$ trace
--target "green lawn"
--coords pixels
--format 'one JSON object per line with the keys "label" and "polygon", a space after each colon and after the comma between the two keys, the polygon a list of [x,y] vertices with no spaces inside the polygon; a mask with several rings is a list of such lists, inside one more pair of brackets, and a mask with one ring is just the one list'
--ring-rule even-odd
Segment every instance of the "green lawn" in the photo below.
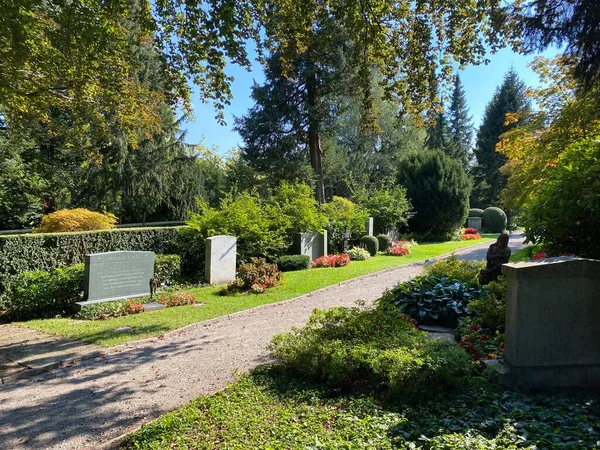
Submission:
{"label": "green lawn", "polygon": [[327,390],[324,386],[297,379],[274,368],[262,367],[213,396],[199,398],[188,405],[165,415],[131,435],[122,447],[129,449],[163,449],[167,448],[194,449],[415,449],[441,450],[462,449],[591,449],[600,447],[600,395],[588,392],[544,393],[528,394],[503,388],[482,378],[465,379],[458,383],[454,392],[425,391],[416,402],[401,398],[387,404],[370,393],[345,395]]}
{"label": "green lawn", "polygon": [[[214,286],[190,289],[204,306],[184,306],[106,320],[90,321],[65,318],[33,320],[19,324],[42,331],[97,344],[108,347],[127,342],[154,336],[192,324],[262,305],[290,299],[340,282],[385,269],[410,264],[467,247],[494,240],[497,235],[484,235],[482,240],[422,244],[413,248],[411,254],[403,257],[378,256],[366,261],[353,261],[347,267],[337,268],[311,269],[307,271],[291,272],[285,273],[281,285],[261,294],[243,294],[225,297],[216,295],[218,288]],[[132,330],[122,333],[115,333],[111,330],[128,325]]]}

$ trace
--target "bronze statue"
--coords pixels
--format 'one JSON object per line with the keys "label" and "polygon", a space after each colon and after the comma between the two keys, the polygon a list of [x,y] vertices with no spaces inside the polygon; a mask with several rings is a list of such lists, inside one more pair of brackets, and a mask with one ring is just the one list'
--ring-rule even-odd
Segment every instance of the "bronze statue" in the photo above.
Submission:
{"label": "bronze statue", "polygon": [[501,274],[501,268],[502,264],[508,263],[511,254],[511,250],[508,246],[509,238],[509,234],[501,234],[495,243],[491,244],[486,255],[486,268],[480,272],[479,279],[481,284],[487,284],[492,281],[496,281]]}
{"label": "bronze statue", "polygon": [[154,273],[154,274],[150,280],[149,285],[150,283],[150,299],[152,299],[154,294],[155,294],[159,285],[159,281],[158,274]]}

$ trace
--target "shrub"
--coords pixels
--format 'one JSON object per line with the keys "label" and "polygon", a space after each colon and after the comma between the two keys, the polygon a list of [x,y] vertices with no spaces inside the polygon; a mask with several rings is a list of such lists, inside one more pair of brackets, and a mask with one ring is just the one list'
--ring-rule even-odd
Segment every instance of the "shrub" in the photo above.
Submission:
{"label": "shrub", "polygon": [[386,254],[390,256],[404,256],[410,254],[410,248],[405,246],[399,245],[395,246],[393,245],[387,249]]}
{"label": "shrub", "polygon": [[467,306],[470,301],[481,296],[481,291],[468,285],[445,277],[421,276],[399,285],[385,293],[378,301],[383,304],[393,305],[399,308],[400,312],[408,315],[421,324],[435,324],[454,328],[458,323],[458,319],[472,313]]}
{"label": "shrub", "polygon": [[375,256],[377,253],[379,249],[379,243],[378,239],[374,236],[366,235],[367,236],[363,236],[360,240],[362,246],[363,245],[370,254],[371,256]]}
{"label": "shrub", "polygon": [[304,232],[321,232],[324,228],[327,222],[327,218],[321,212],[313,190],[311,187],[303,183],[290,184],[284,181],[275,189],[270,190],[266,203],[283,218],[287,221],[286,228],[287,238],[290,244],[295,233]]}
{"label": "shrub", "polygon": [[363,189],[355,193],[354,200],[367,210],[368,214],[374,218],[374,225],[377,232],[387,232],[393,229],[399,229],[407,224],[408,219],[413,215],[410,202],[407,197],[406,189],[398,185],[387,185],[371,191]]}
{"label": "shrub", "polygon": [[499,233],[503,232],[506,228],[507,224],[507,217],[503,210],[499,208],[495,207],[489,207],[484,210],[483,215],[483,225],[486,231],[493,233]]}
{"label": "shrub", "polygon": [[278,268],[282,272],[302,270],[309,269],[311,266],[311,261],[310,256],[306,255],[285,255],[278,258],[277,263]]}
{"label": "shrub", "polygon": [[485,286],[482,297],[478,299],[472,300],[469,304],[470,308],[476,316],[478,321],[482,322],[486,328],[489,328],[492,332],[504,330],[505,320],[505,311],[507,291],[507,283],[505,277],[500,277],[498,281],[492,282]]}
{"label": "shrub", "polygon": [[451,280],[456,280],[462,283],[475,286],[479,285],[479,273],[485,266],[485,262],[479,261],[471,261],[459,259],[454,255],[449,258],[435,262],[429,266],[425,266],[424,273],[427,276],[434,276],[440,278],[445,277]]}
{"label": "shrub", "polygon": [[426,394],[455,385],[458,378],[468,374],[473,370],[474,362],[453,343],[427,339],[425,333],[418,331],[396,308],[371,308],[365,309],[336,307],[326,311],[315,310],[304,328],[294,328],[291,332],[278,335],[272,340],[271,352],[287,369],[295,372],[299,375],[320,381],[324,381],[335,387],[350,389],[357,387],[383,388],[394,394],[417,393]]}
{"label": "shrub", "polygon": [[381,234],[377,236],[377,238],[379,245],[379,251],[385,252],[392,244],[392,239],[389,235]]}
{"label": "shrub", "polygon": [[348,229],[352,235],[357,236],[366,232],[366,222],[369,216],[367,211],[362,207],[345,198],[334,196],[331,202],[322,205],[322,211],[328,220],[326,227],[328,234],[328,239],[331,244],[332,249],[342,251],[345,230]]}
{"label": "shrub", "polygon": [[336,255],[330,254],[314,259],[312,263],[312,267],[316,268],[331,267],[341,267],[345,266],[349,264],[350,260],[349,256],[346,254],[340,254]]}
{"label": "shrub", "polygon": [[47,233],[66,232],[83,231],[104,230],[114,228],[117,220],[116,216],[112,214],[95,212],[82,208],[74,209],[63,209],[43,216],[40,226],[33,230],[34,233]]}
{"label": "shrub", "polygon": [[81,300],[84,288],[84,268],[83,263],[69,267],[61,268],[50,271],[40,271],[24,272],[18,275],[12,282],[9,289],[0,304],[0,308],[6,316],[12,319],[22,319],[54,315],[58,313],[62,314],[71,309],[77,301]]}
{"label": "shrub", "polygon": [[142,301],[131,299],[115,301],[94,304],[84,307],[76,314],[75,318],[86,320],[104,320],[110,318],[125,316],[127,315],[140,313],[144,311],[144,307]]}
{"label": "shrub", "polygon": [[461,234],[459,237],[459,239],[464,240],[477,240],[481,239],[481,235],[477,234],[479,233],[473,234],[468,234],[464,233],[466,234]]}
{"label": "shrub", "polygon": [[181,256],[172,254],[170,255],[164,255],[158,254],[155,258],[155,268],[154,272],[157,274],[160,285],[164,286],[168,286],[176,284],[181,280]]}
{"label": "shrub", "polygon": [[461,323],[455,332],[458,334],[459,346],[463,348],[476,360],[485,360],[496,359],[502,356],[504,345],[504,335],[498,331],[494,331],[484,325],[475,317],[466,317]]}
{"label": "shrub", "polygon": [[483,217],[483,214],[484,210],[477,208],[470,208],[468,211],[468,217]]}
{"label": "shrub", "polygon": [[47,271],[84,262],[84,254],[121,250],[144,251],[152,251],[158,254],[173,253],[174,249],[173,241],[177,238],[180,227],[157,227],[153,228],[137,228],[68,233],[34,234],[11,236],[0,236],[0,304],[4,301],[5,293],[9,285],[20,273],[40,270]]}
{"label": "shrub", "polygon": [[416,214],[407,222],[410,230],[417,233],[430,233],[434,236],[444,236],[459,228],[465,221],[468,210],[468,199],[471,189],[470,183],[464,168],[453,158],[438,150],[430,150],[410,153],[399,162],[398,183],[405,187]]}
{"label": "shrub", "polygon": [[166,306],[167,307],[172,307],[179,306],[196,304],[197,300],[194,294],[181,291],[175,291],[177,292],[168,293],[158,296],[157,302]]}
{"label": "shrub", "polygon": [[251,262],[241,265],[238,270],[237,279],[234,290],[249,291],[256,293],[262,293],[267,289],[276,285],[279,281],[281,276],[276,264],[267,263],[264,258],[252,258]]}
{"label": "shrub", "polygon": [[353,248],[347,251],[347,254],[351,261],[352,260],[367,260],[371,258],[371,254],[366,249],[359,247],[353,247]]}
{"label": "shrub", "polygon": [[464,234],[478,234],[478,230],[476,228],[472,227],[467,227],[464,231],[463,235]]}

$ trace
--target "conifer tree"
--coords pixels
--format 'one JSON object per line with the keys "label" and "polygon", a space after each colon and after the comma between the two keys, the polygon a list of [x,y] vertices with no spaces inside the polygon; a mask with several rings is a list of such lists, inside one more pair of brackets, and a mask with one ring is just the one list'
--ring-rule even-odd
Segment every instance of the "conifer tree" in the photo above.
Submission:
{"label": "conifer tree", "polygon": [[473,130],[471,119],[466,101],[465,91],[458,75],[456,75],[454,81],[454,88],[452,93],[450,107],[448,113],[448,123],[450,134],[450,145],[446,152],[463,164],[465,168],[469,161],[472,140]]}
{"label": "conifer tree", "polygon": [[530,109],[530,102],[526,96],[526,86],[512,67],[504,78],[502,85],[498,87],[492,99],[486,107],[482,123],[477,133],[477,140],[474,152],[477,162],[474,172],[475,189],[471,198],[471,206],[483,208],[499,204],[499,195],[506,185],[506,177],[500,172],[500,168],[506,163],[507,157],[495,151],[501,135],[516,125],[512,124],[505,124],[506,113],[519,113]]}

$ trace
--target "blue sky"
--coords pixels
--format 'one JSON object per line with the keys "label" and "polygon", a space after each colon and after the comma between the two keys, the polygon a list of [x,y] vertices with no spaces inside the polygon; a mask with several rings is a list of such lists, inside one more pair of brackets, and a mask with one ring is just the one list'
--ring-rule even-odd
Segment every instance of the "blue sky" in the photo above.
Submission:
{"label": "blue sky", "polygon": [[[199,101],[197,96],[193,97],[195,120],[183,126],[187,131],[186,142],[191,143],[200,143],[204,137],[204,145],[208,147],[217,147],[220,154],[225,154],[232,148],[242,144],[241,138],[233,129],[233,117],[239,117],[245,114],[253,104],[251,97],[251,89],[254,80],[259,83],[263,83],[264,77],[260,65],[255,63],[251,72],[236,66],[228,66],[227,73],[235,78],[232,88],[233,98],[230,105],[225,108],[224,112],[227,125],[221,127],[214,118],[216,112],[211,104],[204,104]],[[479,66],[471,66],[460,72],[461,79],[465,89],[467,101],[475,128],[479,126],[486,106],[492,97],[497,86],[500,85],[506,72],[513,66],[521,78],[530,86],[534,86],[538,84],[537,76],[526,66],[534,57],[517,54],[508,49],[504,49],[494,55],[488,56],[490,64]],[[551,49],[543,54],[550,57],[557,53],[557,49]]]}

